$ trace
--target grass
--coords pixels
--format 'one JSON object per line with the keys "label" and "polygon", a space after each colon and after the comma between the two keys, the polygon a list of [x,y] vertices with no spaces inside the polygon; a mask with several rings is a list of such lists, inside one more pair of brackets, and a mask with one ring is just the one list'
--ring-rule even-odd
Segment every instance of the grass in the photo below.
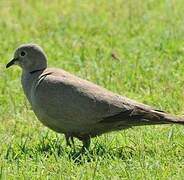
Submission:
{"label": "grass", "polygon": [[[9,1],[1,0],[0,5],[0,54],[1,58],[0,65],[0,145],[0,179],[184,179],[184,130],[182,126],[172,125],[139,127],[123,131],[106,134],[93,140],[89,153],[81,157],[77,157],[75,151],[65,146],[63,135],[58,134],[46,128],[37,120],[28,103],[23,93],[20,82],[21,71],[18,67],[5,71],[5,65],[12,56],[14,50],[19,44],[33,42],[41,45],[47,53],[49,60],[49,65],[62,68],[81,77],[89,80],[120,94],[178,115],[184,114],[184,18],[184,5],[182,0],[175,1],[151,0],[130,1],[118,0],[96,0],[92,1],[88,0],[49,1],[19,0]],[[80,149],[80,144],[77,140],[76,149]]]}

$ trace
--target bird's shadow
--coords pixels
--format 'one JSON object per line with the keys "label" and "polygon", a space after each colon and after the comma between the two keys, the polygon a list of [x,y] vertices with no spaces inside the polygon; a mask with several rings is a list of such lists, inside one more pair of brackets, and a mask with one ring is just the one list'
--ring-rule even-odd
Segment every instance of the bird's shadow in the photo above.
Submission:
{"label": "bird's shadow", "polygon": [[119,147],[109,146],[105,144],[95,143],[90,149],[85,151],[86,152],[81,152],[81,148],[78,144],[76,147],[68,147],[62,143],[59,139],[51,140],[50,139],[46,141],[39,141],[37,145],[36,143],[33,147],[26,143],[30,140],[27,139],[26,140],[22,142],[19,144],[12,144],[7,148],[7,152],[5,152],[5,158],[11,161],[14,160],[21,159],[25,156],[26,156],[32,159],[43,156],[47,158],[48,158],[53,155],[55,158],[57,162],[61,156],[65,157],[77,164],[83,164],[87,162],[90,162],[95,161],[100,158],[102,159],[109,158],[113,159],[114,158],[118,158],[122,160],[126,158],[131,156],[131,157],[135,155],[136,151],[133,147],[123,146],[125,147]]}
{"label": "bird's shadow", "polygon": [[59,157],[64,156],[73,161],[74,163],[79,164],[83,164],[87,162],[97,161],[96,160],[96,159],[103,158],[105,159],[106,157],[111,158],[118,158],[122,160],[124,160],[127,156],[129,157],[134,155],[135,154],[135,150],[131,147],[125,146],[127,147],[115,147],[111,148],[104,145],[98,144],[97,144],[92,148],[89,150],[81,151],[81,147],[80,146],[73,148],[75,147],[68,147],[60,145],[56,148],[54,148],[51,146],[52,145],[48,143],[44,145],[45,146],[38,144],[39,145],[35,148],[42,154],[44,154],[48,157],[52,155],[54,155],[59,158]]}

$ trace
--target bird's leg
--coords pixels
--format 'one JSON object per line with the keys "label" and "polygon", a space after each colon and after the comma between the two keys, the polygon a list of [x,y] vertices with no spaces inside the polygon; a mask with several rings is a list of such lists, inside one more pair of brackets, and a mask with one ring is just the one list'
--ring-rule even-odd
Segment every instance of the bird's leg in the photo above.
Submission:
{"label": "bird's leg", "polygon": [[[74,140],[73,136],[72,136],[69,134],[65,134],[66,145],[72,147],[73,144],[74,146]],[[71,145],[71,143],[72,143],[72,144]]]}
{"label": "bird's leg", "polygon": [[83,153],[87,150],[89,150],[91,140],[89,136],[85,136],[87,137],[83,137],[81,140],[83,144],[81,151]]}
{"label": "bird's leg", "polygon": [[74,145],[74,137],[72,136],[70,137],[72,145]]}
{"label": "bird's leg", "polygon": [[70,138],[71,137],[67,134],[65,134],[66,145],[71,147]]}

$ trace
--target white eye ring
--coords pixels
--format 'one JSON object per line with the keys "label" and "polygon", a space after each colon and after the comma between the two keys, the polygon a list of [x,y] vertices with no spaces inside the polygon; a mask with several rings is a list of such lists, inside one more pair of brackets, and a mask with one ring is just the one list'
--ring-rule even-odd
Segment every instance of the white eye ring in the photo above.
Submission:
{"label": "white eye ring", "polygon": [[21,51],[20,56],[23,57],[27,54],[26,53],[25,51]]}

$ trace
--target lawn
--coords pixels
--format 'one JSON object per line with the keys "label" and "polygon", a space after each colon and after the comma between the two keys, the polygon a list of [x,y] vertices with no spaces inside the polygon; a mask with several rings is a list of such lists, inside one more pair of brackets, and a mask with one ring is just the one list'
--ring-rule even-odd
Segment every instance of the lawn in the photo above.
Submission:
{"label": "lawn", "polygon": [[[21,70],[17,67],[5,69],[6,63],[12,58],[14,49],[21,44],[31,42],[39,44],[46,51],[49,61],[49,66],[62,68],[76,75],[96,83],[112,91],[171,113],[179,115],[184,114],[184,7],[183,0],[141,0],[137,1],[133,0],[68,0],[64,1],[58,0],[37,1],[33,0],[0,0],[0,54],[1,58],[0,67],[0,179],[116,179],[184,179],[184,127],[177,125],[166,125],[139,127],[117,132],[109,133],[93,139],[90,150],[86,155],[80,156],[72,149],[66,146],[63,135],[57,134],[42,125],[36,118],[23,93],[20,81]],[[80,149],[81,144],[76,139],[76,152]]]}

